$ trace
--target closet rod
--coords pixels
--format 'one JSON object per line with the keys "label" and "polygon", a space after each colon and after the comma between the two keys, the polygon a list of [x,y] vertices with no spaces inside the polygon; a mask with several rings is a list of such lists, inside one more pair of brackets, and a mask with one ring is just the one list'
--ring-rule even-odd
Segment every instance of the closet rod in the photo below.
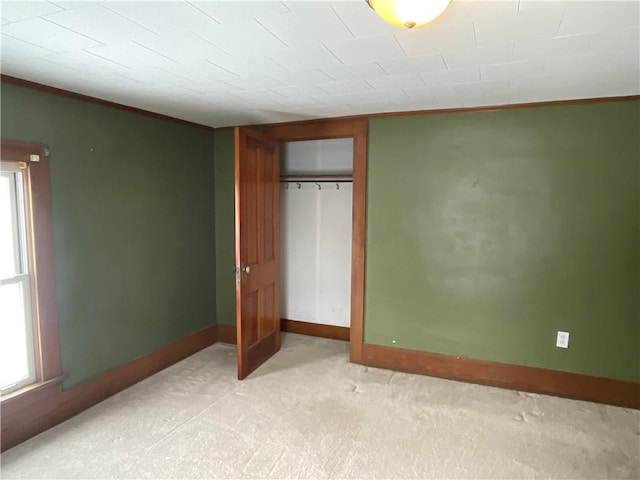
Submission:
{"label": "closet rod", "polygon": [[281,178],[280,181],[282,183],[352,183],[352,177],[345,177],[341,178],[337,177],[332,178],[304,178],[306,179],[298,178]]}
{"label": "closet rod", "polygon": [[349,173],[336,172],[334,173],[318,173],[296,174],[282,174],[280,179],[307,179],[330,178],[351,178],[354,176]]}

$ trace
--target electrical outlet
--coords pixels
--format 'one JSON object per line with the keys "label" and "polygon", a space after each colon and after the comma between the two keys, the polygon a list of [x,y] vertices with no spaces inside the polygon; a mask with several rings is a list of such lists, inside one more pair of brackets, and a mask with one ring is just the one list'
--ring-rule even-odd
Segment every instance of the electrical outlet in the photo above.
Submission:
{"label": "electrical outlet", "polygon": [[568,348],[569,344],[569,332],[562,331],[558,331],[557,334],[556,347],[563,348]]}

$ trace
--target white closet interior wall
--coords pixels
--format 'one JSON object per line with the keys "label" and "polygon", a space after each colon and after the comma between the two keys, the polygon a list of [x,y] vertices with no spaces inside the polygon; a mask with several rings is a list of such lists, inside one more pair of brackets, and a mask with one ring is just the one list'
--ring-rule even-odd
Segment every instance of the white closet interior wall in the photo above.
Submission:
{"label": "white closet interior wall", "polygon": [[[297,183],[281,183],[281,314],[283,318],[322,324],[348,327],[350,323],[352,206],[352,184],[347,182],[318,183]],[[334,173],[351,174],[353,159],[353,139],[332,139],[324,140],[284,143],[282,155],[281,175],[305,175]]]}

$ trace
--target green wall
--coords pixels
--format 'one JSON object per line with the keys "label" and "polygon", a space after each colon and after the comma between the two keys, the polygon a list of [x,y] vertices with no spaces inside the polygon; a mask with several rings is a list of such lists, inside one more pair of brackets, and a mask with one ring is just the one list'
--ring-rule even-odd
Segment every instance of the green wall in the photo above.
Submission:
{"label": "green wall", "polygon": [[232,129],[222,129],[215,132],[215,192],[216,208],[215,212],[216,256],[217,261],[216,270],[216,318],[218,323],[231,325],[235,324],[235,278],[234,274],[235,256],[234,179],[234,133]]}
{"label": "green wall", "polygon": [[56,276],[62,364],[67,387],[147,353],[215,322],[215,271],[213,134],[208,130],[156,119],[2,83],[2,138],[45,143],[50,147]]}
{"label": "green wall", "polygon": [[[372,119],[369,133],[365,329],[367,343],[554,369],[620,379],[640,380],[639,225],[640,101],[629,102]],[[570,331],[570,347],[566,350],[554,347],[557,330]]]}
{"label": "green wall", "polygon": [[[365,310],[365,342],[370,343],[621,379],[640,380],[640,195],[640,101],[449,114],[380,118],[371,121],[369,133]],[[216,132],[216,194],[217,316],[219,323],[234,323],[233,237],[233,135],[229,130]],[[570,331],[570,348],[566,350],[554,347],[557,330]]]}

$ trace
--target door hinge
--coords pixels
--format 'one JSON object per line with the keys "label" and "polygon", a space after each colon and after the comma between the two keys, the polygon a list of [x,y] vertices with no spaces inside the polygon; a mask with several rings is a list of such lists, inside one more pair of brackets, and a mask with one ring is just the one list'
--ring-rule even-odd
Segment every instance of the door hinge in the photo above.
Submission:
{"label": "door hinge", "polygon": [[25,162],[17,162],[17,167],[22,170],[27,169],[27,163]]}

